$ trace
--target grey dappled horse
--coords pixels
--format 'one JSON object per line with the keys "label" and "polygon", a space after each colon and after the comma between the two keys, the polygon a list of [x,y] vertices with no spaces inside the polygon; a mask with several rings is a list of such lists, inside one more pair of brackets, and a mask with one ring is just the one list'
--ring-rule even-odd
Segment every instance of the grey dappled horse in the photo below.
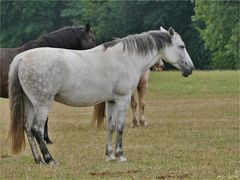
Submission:
{"label": "grey dappled horse", "polygon": [[[55,48],[37,48],[18,54],[14,59],[11,65],[9,75],[9,88],[11,119],[10,133],[12,141],[12,149],[14,153],[20,153],[25,144],[24,131],[26,132],[35,162],[38,163],[57,164],[49,152],[43,138],[44,127],[48,114],[50,106],[53,100],[67,105],[80,107],[85,106],[91,106],[106,101],[106,117],[108,124],[108,133],[106,149],[106,160],[114,160],[116,155],[120,162],[126,162],[122,147],[122,138],[124,127],[125,115],[129,105],[133,91],[137,86],[141,75],[153,65],[155,64],[159,55],[167,62],[181,70],[183,76],[187,77],[191,74],[194,67],[192,62],[186,50],[180,35],[171,28],[166,32],[156,30],[128,36],[124,38],[103,44],[89,50],[80,51]],[[112,144],[112,136],[115,130],[117,134],[116,141],[115,156],[113,155]],[[43,156],[43,161],[38,151],[35,138]]]}

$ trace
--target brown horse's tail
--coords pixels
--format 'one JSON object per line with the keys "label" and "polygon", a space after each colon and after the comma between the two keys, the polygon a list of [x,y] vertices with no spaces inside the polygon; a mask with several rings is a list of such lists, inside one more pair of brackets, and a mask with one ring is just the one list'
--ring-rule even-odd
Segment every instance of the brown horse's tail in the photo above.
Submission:
{"label": "brown horse's tail", "polygon": [[20,84],[18,74],[19,65],[22,59],[17,59],[16,57],[11,65],[9,73],[9,88],[10,108],[11,119],[10,126],[9,135],[12,141],[12,151],[15,155],[16,154],[20,153],[23,148],[25,147],[25,143],[24,130],[25,123],[24,114],[25,116],[24,97],[25,95]]}
{"label": "brown horse's tail", "polygon": [[95,105],[94,108],[92,120],[91,126],[94,127],[95,125],[96,123],[98,128],[100,128],[102,125],[104,121],[105,111],[105,102],[102,102],[102,103]]}

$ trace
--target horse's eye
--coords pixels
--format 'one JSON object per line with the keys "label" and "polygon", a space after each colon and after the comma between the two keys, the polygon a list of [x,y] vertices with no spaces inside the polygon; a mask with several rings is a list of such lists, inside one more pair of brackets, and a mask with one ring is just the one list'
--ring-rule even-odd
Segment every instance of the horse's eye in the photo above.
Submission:
{"label": "horse's eye", "polygon": [[182,49],[184,49],[186,47],[183,45],[178,46]]}

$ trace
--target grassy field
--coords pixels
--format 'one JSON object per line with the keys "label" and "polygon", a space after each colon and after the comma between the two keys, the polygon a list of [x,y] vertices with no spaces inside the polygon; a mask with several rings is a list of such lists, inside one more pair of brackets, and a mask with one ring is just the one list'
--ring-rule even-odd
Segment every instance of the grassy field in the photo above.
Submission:
{"label": "grassy field", "polygon": [[51,106],[49,125],[50,137],[55,143],[48,147],[53,156],[60,164],[56,166],[35,165],[28,144],[25,151],[17,156],[10,154],[10,143],[7,138],[7,134],[9,126],[9,117],[8,100],[0,99],[0,110],[1,114],[0,127],[1,134],[0,139],[1,152],[0,163],[0,179],[40,179],[44,178],[59,179],[128,179],[215,179],[240,179],[240,144],[239,129],[240,125],[239,102],[239,71],[214,71],[208,72],[200,71],[187,78],[183,78],[179,72],[155,72],[151,74],[148,94],[146,100],[146,117],[149,123],[148,127],[131,128],[131,115],[130,110],[127,116],[123,140],[123,146],[126,158],[128,159],[128,163],[104,162],[106,135],[106,129],[94,130],[90,128],[92,108],[74,108],[56,103]]}

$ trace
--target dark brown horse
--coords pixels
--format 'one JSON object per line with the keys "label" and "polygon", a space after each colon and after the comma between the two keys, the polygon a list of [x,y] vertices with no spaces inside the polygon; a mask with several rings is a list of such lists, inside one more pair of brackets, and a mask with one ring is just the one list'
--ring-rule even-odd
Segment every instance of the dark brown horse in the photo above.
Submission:
{"label": "dark brown horse", "polygon": [[[95,47],[96,45],[95,39],[90,27],[89,23],[84,27],[76,27],[72,26],[63,28],[45,35],[36,40],[33,40],[28,42],[20,47],[16,48],[0,48],[0,97],[7,98],[8,98],[8,77],[9,67],[14,57],[18,54],[24,51],[35,48],[40,47],[52,47],[69,49],[80,50],[89,49]],[[50,139],[48,137],[47,124],[48,120],[45,125],[45,129],[44,138],[47,143],[52,143]]]}

